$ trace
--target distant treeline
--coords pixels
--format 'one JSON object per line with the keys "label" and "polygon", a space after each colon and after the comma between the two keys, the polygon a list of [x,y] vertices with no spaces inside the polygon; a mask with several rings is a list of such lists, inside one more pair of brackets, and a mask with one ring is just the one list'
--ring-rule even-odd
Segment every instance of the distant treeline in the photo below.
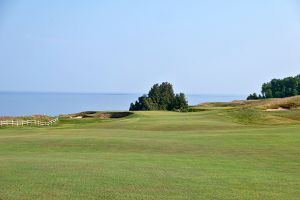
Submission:
{"label": "distant treeline", "polygon": [[246,100],[256,99],[269,98],[281,98],[293,96],[298,95],[300,95],[300,75],[293,77],[289,77],[281,79],[273,79],[269,82],[265,83],[262,85],[261,94],[254,93],[249,95]]}
{"label": "distant treeline", "polygon": [[144,95],[138,98],[138,100],[133,103],[131,103],[130,108],[129,110],[133,111],[140,110],[170,110],[187,111],[188,107],[188,103],[184,94],[183,93],[175,94],[173,88],[172,84],[171,84],[167,82],[162,82],[164,83],[153,85],[148,94],[149,95]]}

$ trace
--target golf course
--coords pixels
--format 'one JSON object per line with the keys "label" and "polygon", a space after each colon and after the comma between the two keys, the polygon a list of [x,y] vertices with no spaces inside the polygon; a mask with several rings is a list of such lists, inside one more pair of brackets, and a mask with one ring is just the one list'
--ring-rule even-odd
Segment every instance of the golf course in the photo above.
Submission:
{"label": "golf course", "polygon": [[59,122],[53,126],[43,127],[0,127],[0,200],[60,199],[84,199],[89,200],[96,199],[139,200],[162,199],[233,200],[262,199],[293,200],[300,199],[300,123],[299,96],[289,98],[246,101],[240,101],[225,103],[207,103],[192,107],[190,112],[158,111],[133,111],[130,115],[119,118],[99,118],[95,117],[77,118],[60,117]]}
{"label": "golf course", "polygon": [[0,200],[300,200],[300,0],[228,1],[166,0],[78,1],[0,0]]}

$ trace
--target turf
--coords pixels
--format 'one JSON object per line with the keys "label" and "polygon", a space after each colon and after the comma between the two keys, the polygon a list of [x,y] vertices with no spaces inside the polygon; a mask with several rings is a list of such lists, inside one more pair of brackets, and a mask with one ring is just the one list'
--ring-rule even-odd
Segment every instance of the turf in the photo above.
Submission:
{"label": "turf", "polygon": [[[166,112],[136,112],[128,117],[117,119],[62,119],[55,127],[0,128],[0,200],[65,199],[116,199],[120,200],[131,199],[215,199],[270,199],[295,200],[300,198],[300,131],[299,114],[295,111],[289,111],[269,113],[250,109],[241,110],[216,109],[212,108],[205,111],[188,113]],[[277,124],[275,119],[292,119]],[[266,123],[255,123],[263,119]]]}

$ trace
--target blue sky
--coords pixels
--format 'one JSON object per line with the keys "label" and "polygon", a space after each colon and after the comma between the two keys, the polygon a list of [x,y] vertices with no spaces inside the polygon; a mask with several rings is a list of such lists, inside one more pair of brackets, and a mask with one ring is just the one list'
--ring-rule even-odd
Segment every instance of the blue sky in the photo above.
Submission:
{"label": "blue sky", "polygon": [[300,74],[300,3],[296,0],[251,0],[247,1],[233,0],[180,1],[168,0],[135,1],[131,0],[98,1],[20,0],[0,0],[0,91],[32,91],[137,93],[146,92],[153,83],[167,81],[172,82],[176,90],[192,94],[245,94],[259,90],[262,83],[271,79]]}

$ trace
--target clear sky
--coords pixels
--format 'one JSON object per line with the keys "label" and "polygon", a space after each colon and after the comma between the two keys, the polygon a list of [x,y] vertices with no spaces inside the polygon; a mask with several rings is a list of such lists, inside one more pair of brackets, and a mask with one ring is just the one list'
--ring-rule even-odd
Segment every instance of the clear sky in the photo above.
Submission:
{"label": "clear sky", "polygon": [[81,1],[69,0],[0,0],[0,91],[32,91],[138,93],[146,92],[153,83],[167,81],[173,83],[175,90],[191,94],[246,94],[260,90],[260,85],[274,77],[278,78],[300,74],[300,3],[296,0],[210,0],[203,1],[177,0],[94,0]]}

